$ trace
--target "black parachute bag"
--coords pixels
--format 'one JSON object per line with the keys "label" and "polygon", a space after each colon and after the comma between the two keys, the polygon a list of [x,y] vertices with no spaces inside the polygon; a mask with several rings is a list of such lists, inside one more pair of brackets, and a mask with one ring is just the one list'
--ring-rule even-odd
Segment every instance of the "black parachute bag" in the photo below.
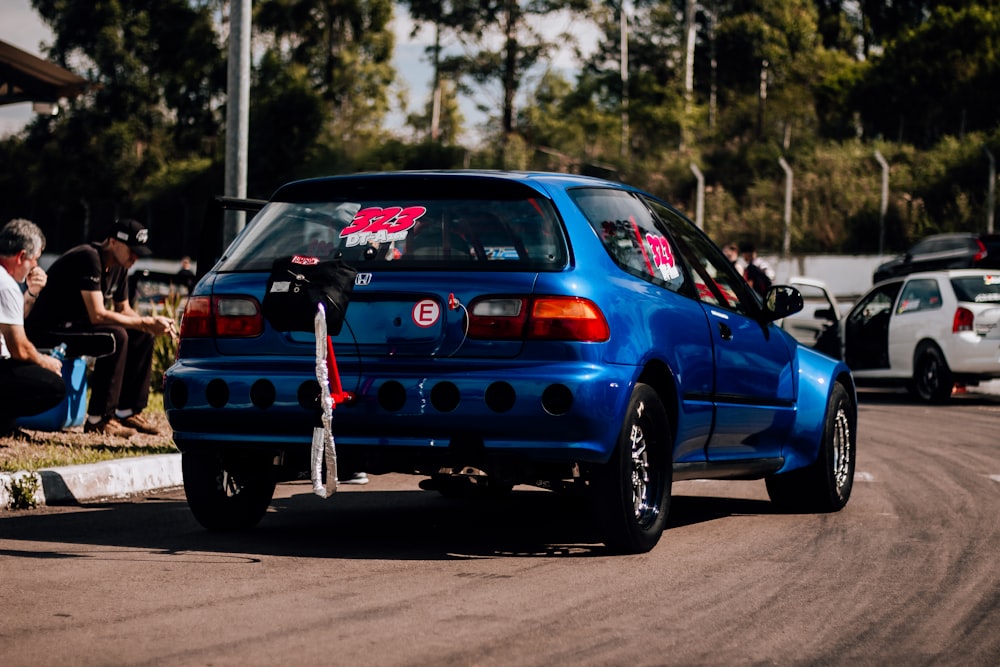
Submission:
{"label": "black parachute bag", "polygon": [[339,259],[326,260],[300,255],[278,258],[273,264],[262,306],[264,316],[277,331],[315,332],[314,320],[318,303],[324,303],[327,331],[330,336],[338,335],[342,327],[357,271]]}

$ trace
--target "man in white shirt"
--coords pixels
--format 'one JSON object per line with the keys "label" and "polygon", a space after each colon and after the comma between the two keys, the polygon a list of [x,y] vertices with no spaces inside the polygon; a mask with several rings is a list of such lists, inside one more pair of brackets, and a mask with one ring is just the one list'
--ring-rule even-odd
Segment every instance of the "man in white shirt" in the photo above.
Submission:
{"label": "man in white shirt", "polygon": [[44,235],[36,225],[24,219],[15,219],[7,223],[0,231],[0,341],[0,438],[17,434],[15,423],[16,417],[35,415],[52,408],[63,400],[66,390],[61,375],[61,362],[53,357],[40,354],[24,332],[24,316],[38,295],[39,285],[44,285],[44,281],[37,278],[28,282],[28,290],[22,294],[21,283],[25,283],[30,273],[42,271],[36,268],[45,243]]}

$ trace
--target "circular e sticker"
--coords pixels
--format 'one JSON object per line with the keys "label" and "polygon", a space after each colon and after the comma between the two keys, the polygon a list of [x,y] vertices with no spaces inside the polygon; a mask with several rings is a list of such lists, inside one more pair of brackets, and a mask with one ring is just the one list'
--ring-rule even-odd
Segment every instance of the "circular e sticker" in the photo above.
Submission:
{"label": "circular e sticker", "polygon": [[441,312],[439,304],[435,301],[431,299],[423,299],[415,304],[412,310],[412,319],[417,326],[424,328],[430,327],[438,322]]}

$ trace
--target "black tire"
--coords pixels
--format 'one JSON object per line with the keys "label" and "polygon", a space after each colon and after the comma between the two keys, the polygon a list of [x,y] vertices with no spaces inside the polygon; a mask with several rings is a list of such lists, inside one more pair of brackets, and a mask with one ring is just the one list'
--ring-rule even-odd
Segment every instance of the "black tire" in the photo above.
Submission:
{"label": "black tire", "polygon": [[924,402],[936,404],[942,404],[948,402],[951,396],[954,385],[954,378],[941,351],[934,344],[925,344],[920,347],[915,355],[913,379],[910,385],[911,392]]}
{"label": "black tire", "polygon": [[824,422],[823,434],[816,462],[807,467],[766,478],[766,486],[770,499],[780,510],[788,512],[837,512],[846,505],[852,492],[856,460],[856,431],[857,409],[848,392],[841,384],[835,383],[829,397]]}
{"label": "black tire", "polygon": [[273,496],[276,482],[268,456],[246,456],[224,460],[221,456],[213,453],[187,451],[182,454],[182,466],[184,489],[190,509],[198,522],[209,531],[229,531],[244,530],[255,526],[265,513]]}
{"label": "black tire", "polygon": [[634,388],[615,448],[608,463],[594,468],[592,475],[590,494],[596,517],[606,545],[613,551],[620,553],[645,553],[656,545],[665,528],[669,508],[672,479],[672,434],[667,413],[657,394],[650,386],[640,383]]}

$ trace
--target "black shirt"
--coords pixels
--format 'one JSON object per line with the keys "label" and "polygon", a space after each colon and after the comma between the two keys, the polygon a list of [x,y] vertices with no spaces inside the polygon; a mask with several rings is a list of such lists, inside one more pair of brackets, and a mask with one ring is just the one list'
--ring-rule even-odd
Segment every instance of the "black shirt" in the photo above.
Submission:
{"label": "black shirt", "polygon": [[48,279],[25,323],[26,329],[38,331],[91,326],[81,291],[100,291],[106,301],[123,302],[127,300],[127,270],[122,266],[105,267],[102,260],[100,243],[91,243],[74,247],[58,258],[47,271]]}

